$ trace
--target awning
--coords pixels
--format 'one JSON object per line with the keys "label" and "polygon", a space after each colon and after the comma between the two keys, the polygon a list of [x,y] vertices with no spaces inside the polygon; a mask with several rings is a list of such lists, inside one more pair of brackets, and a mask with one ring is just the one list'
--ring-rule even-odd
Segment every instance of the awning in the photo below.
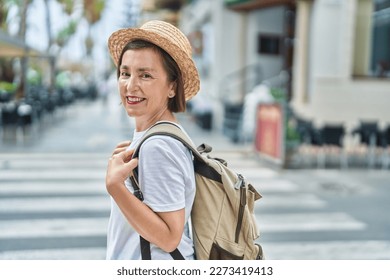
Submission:
{"label": "awning", "polygon": [[296,0],[224,0],[224,2],[227,6],[229,8],[238,11],[248,11],[265,8],[274,6],[285,5],[295,5]]}
{"label": "awning", "polygon": [[13,37],[7,34],[0,30],[0,57],[13,57],[34,56],[45,56],[40,52],[32,48],[27,45],[21,40],[18,38]]}

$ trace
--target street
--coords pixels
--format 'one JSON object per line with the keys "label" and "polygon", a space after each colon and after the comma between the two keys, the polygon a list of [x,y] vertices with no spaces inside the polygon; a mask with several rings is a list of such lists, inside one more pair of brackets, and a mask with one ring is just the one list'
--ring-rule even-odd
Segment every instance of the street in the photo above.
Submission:
{"label": "street", "polygon": [[[115,144],[130,137],[133,127],[119,112],[120,105],[112,99],[106,107],[98,102],[77,104],[67,112],[64,120],[52,123],[41,140],[22,145],[1,145],[0,150],[0,259],[89,259],[105,259],[106,230],[109,214],[109,199],[104,182],[107,161]],[[261,233],[258,241],[262,245],[267,259],[390,259],[390,222],[387,214],[390,209],[390,175],[388,171],[359,169],[341,170],[335,169],[281,170],[265,165],[250,148],[233,145],[216,131],[205,132],[194,125],[189,116],[182,116],[181,121],[197,145],[203,141],[214,146],[213,155],[227,160],[229,166],[241,173],[256,187],[263,196],[256,206],[256,216]]]}

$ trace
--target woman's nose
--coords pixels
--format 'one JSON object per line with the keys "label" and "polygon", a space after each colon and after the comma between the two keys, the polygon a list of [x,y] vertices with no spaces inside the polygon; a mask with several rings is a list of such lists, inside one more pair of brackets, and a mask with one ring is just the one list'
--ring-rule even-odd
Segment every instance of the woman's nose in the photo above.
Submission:
{"label": "woman's nose", "polygon": [[137,77],[133,75],[129,77],[126,81],[126,85],[125,85],[127,90],[130,91],[135,90],[133,89],[137,88],[138,84]]}

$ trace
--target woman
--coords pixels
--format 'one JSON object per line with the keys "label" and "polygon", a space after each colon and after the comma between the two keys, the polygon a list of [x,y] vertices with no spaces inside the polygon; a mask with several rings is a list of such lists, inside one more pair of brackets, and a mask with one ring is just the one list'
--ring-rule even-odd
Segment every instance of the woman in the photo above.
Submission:
{"label": "woman", "polygon": [[[157,122],[168,121],[180,126],[174,114],[185,110],[185,103],[199,91],[199,76],[191,56],[191,47],[183,33],[171,24],[160,21],[151,21],[136,29],[122,29],[115,32],[109,38],[109,51],[117,67],[118,87],[122,103],[128,115],[135,118],[135,129],[132,141],[118,145],[109,161],[106,178],[106,186],[111,198],[111,213],[108,230],[107,245],[107,259],[141,259],[140,236],[150,242],[151,259],[173,259],[169,253],[177,248],[185,259],[193,259],[194,251],[187,224],[195,195],[195,180],[191,152],[175,139],[165,136],[154,136],[145,141],[141,147],[139,159],[131,159],[132,152],[147,129]],[[145,200],[141,201],[133,194],[134,190],[128,177],[132,170],[138,163],[139,182]]]}

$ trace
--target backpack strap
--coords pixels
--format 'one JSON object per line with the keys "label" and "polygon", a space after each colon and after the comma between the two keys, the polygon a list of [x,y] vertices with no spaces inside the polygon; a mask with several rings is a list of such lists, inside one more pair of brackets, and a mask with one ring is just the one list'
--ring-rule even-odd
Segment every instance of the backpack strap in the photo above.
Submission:
{"label": "backpack strap", "polygon": [[[153,136],[158,135],[162,135],[169,136],[183,143],[186,147],[192,151],[194,156],[199,160],[204,162],[204,161],[199,151],[195,147],[192,142],[190,138],[181,130],[179,126],[171,122],[158,122],[148,129],[145,133],[140,142],[134,152],[133,158],[138,157],[139,151],[144,141]],[[202,151],[207,151],[208,153],[210,147],[205,145]]]}
{"label": "backpack strap", "polygon": [[[182,132],[180,128],[172,123],[168,122],[160,122],[151,127],[145,134],[138,145],[133,155],[133,159],[134,158],[138,157],[141,145],[147,139],[152,136],[157,135],[176,135],[175,132],[166,134],[165,131],[169,130],[174,127],[178,128],[172,130],[180,133],[180,139],[186,138],[185,140],[187,144],[186,146],[193,150],[193,146],[191,142],[187,136]],[[141,255],[143,260],[151,260],[150,242],[145,239],[140,235],[140,243]],[[134,190],[134,194],[140,201],[144,200],[142,192],[140,189],[138,181],[138,174],[136,168],[133,171],[133,176],[129,177],[132,183]],[[183,260],[185,259],[179,250],[177,248],[173,251],[170,254],[174,260]]]}
{"label": "backpack strap", "polygon": [[[140,235],[140,247],[142,260],[151,260],[151,257],[150,242],[145,239]],[[141,201],[145,200],[144,199],[142,193],[138,185],[138,182],[134,180],[134,176],[130,176],[132,177],[129,177],[132,183],[134,190],[134,195]],[[184,260],[183,256],[177,248],[174,251],[170,252],[170,254],[174,260]]]}
{"label": "backpack strap", "polygon": [[[176,124],[169,122],[158,122],[147,130],[142,138],[140,142],[137,146],[133,154],[133,158],[137,158],[139,155],[140,149],[143,143],[149,138],[156,135],[160,135],[169,136],[179,141],[184,145],[190,150],[191,150],[194,157],[194,164],[195,172],[203,176],[216,181],[222,183],[222,179],[220,174],[212,168],[210,168],[207,162],[202,155],[202,153],[209,153],[212,149],[212,147],[206,144],[203,144],[196,148],[189,137]],[[133,175],[138,182],[138,175],[137,168],[133,170]]]}

